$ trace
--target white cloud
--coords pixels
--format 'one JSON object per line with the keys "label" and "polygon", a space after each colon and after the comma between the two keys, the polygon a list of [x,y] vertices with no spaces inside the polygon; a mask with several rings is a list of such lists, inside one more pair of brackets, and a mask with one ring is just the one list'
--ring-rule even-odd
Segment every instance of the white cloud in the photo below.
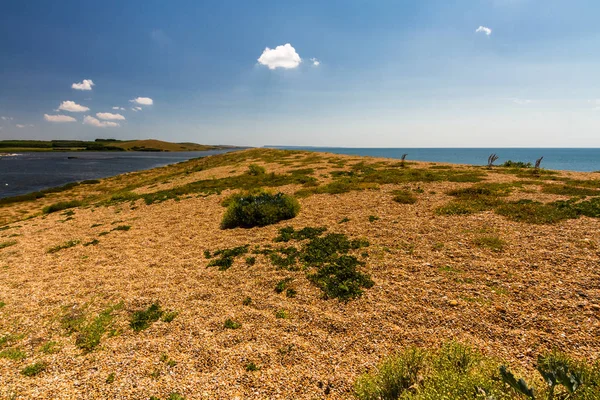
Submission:
{"label": "white cloud", "polygon": [[9,121],[13,119],[12,117],[1,116],[0,119],[4,120],[5,121]]}
{"label": "white cloud", "polygon": [[104,128],[107,127],[117,127],[121,126],[117,123],[108,121],[101,121],[91,116],[85,116],[83,120],[83,124]]}
{"label": "white cloud", "polygon": [[153,99],[146,97],[139,97],[129,101],[136,104],[145,105],[153,105]]}
{"label": "white cloud", "polygon": [[142,110],[142,107],[136,106],[137,107],[132,107],[131,110],[135,112],[137,112]]}
{"label": "white cloud", "polygon": [[16,124],[16,127],[19,128],[25,128],[26,126],[27,125],[20,124]]}
{"label": "white cloud", "polygon": [[89,110],[89,108],[78,104],[72,101],[65,101],[60,104],[58,110],[62,110],[72,112],[84,112]]}
{"label": "white cloud", "polygon": [[311,58],[310,61],[312,61],[314,67],[315,66],[319,66],[321,62],[317,59],[315,58]]}
{"label": "white cloud", "polygon": [[296,68],[303,61],[292,45],[288,43],[287,44],[278,46],[274,49],[266,48],[258,59],[259,63],[266,66],[272,70],[279,68],[289,69]]}
{"label": "white cloud", "polygon": [[89,91],[93,89],[91,88],[95,85],[91,79],[84,79],[82,82],[78,83],[73,83],[71,87],[72,87],[72,89],[78,90]]}
{"label": "white cloud", "polygon": [[125,111],[125,108],[116,106],[111,108],[114,110],[120,110]]}
{"label": "white cloud", "polygon": [[99,119],[106,120],[125,120],[125,118],[124,116],[120,114],[106,113],[97,113],[96,115]]}
{"label": "white cloud", "polygon": [[479,26],[476,30],[475,32],[478,33],[483,33],[488,36],[490,36],[492,32],[492,29],[489,28],[484,26]]}
{"label": "white cloud", "polygon": [[44,118],[46,121],[53,122],[74,122],[77,120],[76,119],[70,116],[64,115],[52,115],[44,114]]}

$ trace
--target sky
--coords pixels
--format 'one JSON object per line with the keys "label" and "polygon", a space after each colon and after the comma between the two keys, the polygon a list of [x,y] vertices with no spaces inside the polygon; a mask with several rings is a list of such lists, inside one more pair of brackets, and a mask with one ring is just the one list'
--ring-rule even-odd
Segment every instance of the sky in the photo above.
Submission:
{"label": "sky", "polygon": [[167,1],[139,0],[94,2],[77,0],[47,1],[39,0],[0,2],[0,139],[155,139],[208,144],[366,147],[600,147],[600,3],[596,0],[435,0],[401,1],[394,0],[214,1],[181,0]]}

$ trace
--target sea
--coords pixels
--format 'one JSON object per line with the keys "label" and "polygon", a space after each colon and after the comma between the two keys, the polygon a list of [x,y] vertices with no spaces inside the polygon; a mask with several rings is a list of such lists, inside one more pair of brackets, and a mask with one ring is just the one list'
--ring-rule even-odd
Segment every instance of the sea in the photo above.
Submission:
{"label": "sea", "polygon": [[150,169],[210,155],[225,153],[234,149],[186,152],[38,152],[7,154],[0,153],[0,198],[14,196],[28,193],[73,182],[108,177],[128,172]]}
{"label": "sea", "polygon": [[[149,169],[200,157],[227,152],[235,149],[198,152],[65,152],[55,153],[45,152],[8,154],[0,154],[0,198],[24,194],[77,181],[103,178],[129,172]],[[509,160],[535,163],[536,159],[543,157],[541,167],[545,169],[579,171],[600,171],[600,148],[354,148],[332,147],[264,146],[271,148],[302,150],[364,156],[398,158],[407,153],[407,161],[411,160],[478,165],[485,165],[490,154],[494,153],[498,156],[497,165]]]}
{"label": "sea", "polygon": [[554,170],[585,171],[600,171],[600,148],[355,148],[333,147],[306,147],[284,146],[267,146],[271,148],[312,151],[351,155],[392,158],[399,159],[403,154],[407,154],[406,160],[476,165],[487,165],[488,157],[492,154],[496,154],[498,158],[494,165],[499,165],[509,160],[529,162],[533,165],[538,158],[543,157],[541,164],[542,168]]}

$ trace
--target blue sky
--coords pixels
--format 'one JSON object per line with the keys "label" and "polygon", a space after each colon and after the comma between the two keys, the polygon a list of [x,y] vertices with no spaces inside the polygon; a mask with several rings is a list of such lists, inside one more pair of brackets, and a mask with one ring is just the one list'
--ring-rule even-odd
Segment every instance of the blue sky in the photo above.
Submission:
{"label": "blue sky", "polygon": [[51,1],[4,1],[0,6],[0,139],[91,139],[102,137],[125,139],[152,138],[213,144],[346,146],[357,147],[600,147],[600,26],[597,21],[600,5],[597,1],[528,0],[388,1],[195,1]]}

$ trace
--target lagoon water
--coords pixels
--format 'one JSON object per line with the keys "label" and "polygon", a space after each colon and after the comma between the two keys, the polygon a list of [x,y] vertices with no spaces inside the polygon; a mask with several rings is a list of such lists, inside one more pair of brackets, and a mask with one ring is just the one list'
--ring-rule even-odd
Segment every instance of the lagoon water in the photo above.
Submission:
{"label": "lagoon water", "polygon": [[222,150],[191,152],[46,152],[21,153],[14,155],[0,154],[0,198],[23,194],[51,187],[61,186],[67,183],[78,181],[103,178],[129,172],[154,168],[195,158],[232,151],[232,149]]}
{"label": "lagoon water", "polygon": [[406,152],[408,161],[412,160],[477,165],[485,165],[490,154],[496,153],[499,158],[494,165],[499,165],[508,160],[530,162],[534,164],[537,159],[543,156],[541,167],[546,169],[580,171],[600,171],[600,148],[353,148],[331,147],[302,147],[268,146],[272,148],[315,151],[364,156],[392,158],[399,158]]}

